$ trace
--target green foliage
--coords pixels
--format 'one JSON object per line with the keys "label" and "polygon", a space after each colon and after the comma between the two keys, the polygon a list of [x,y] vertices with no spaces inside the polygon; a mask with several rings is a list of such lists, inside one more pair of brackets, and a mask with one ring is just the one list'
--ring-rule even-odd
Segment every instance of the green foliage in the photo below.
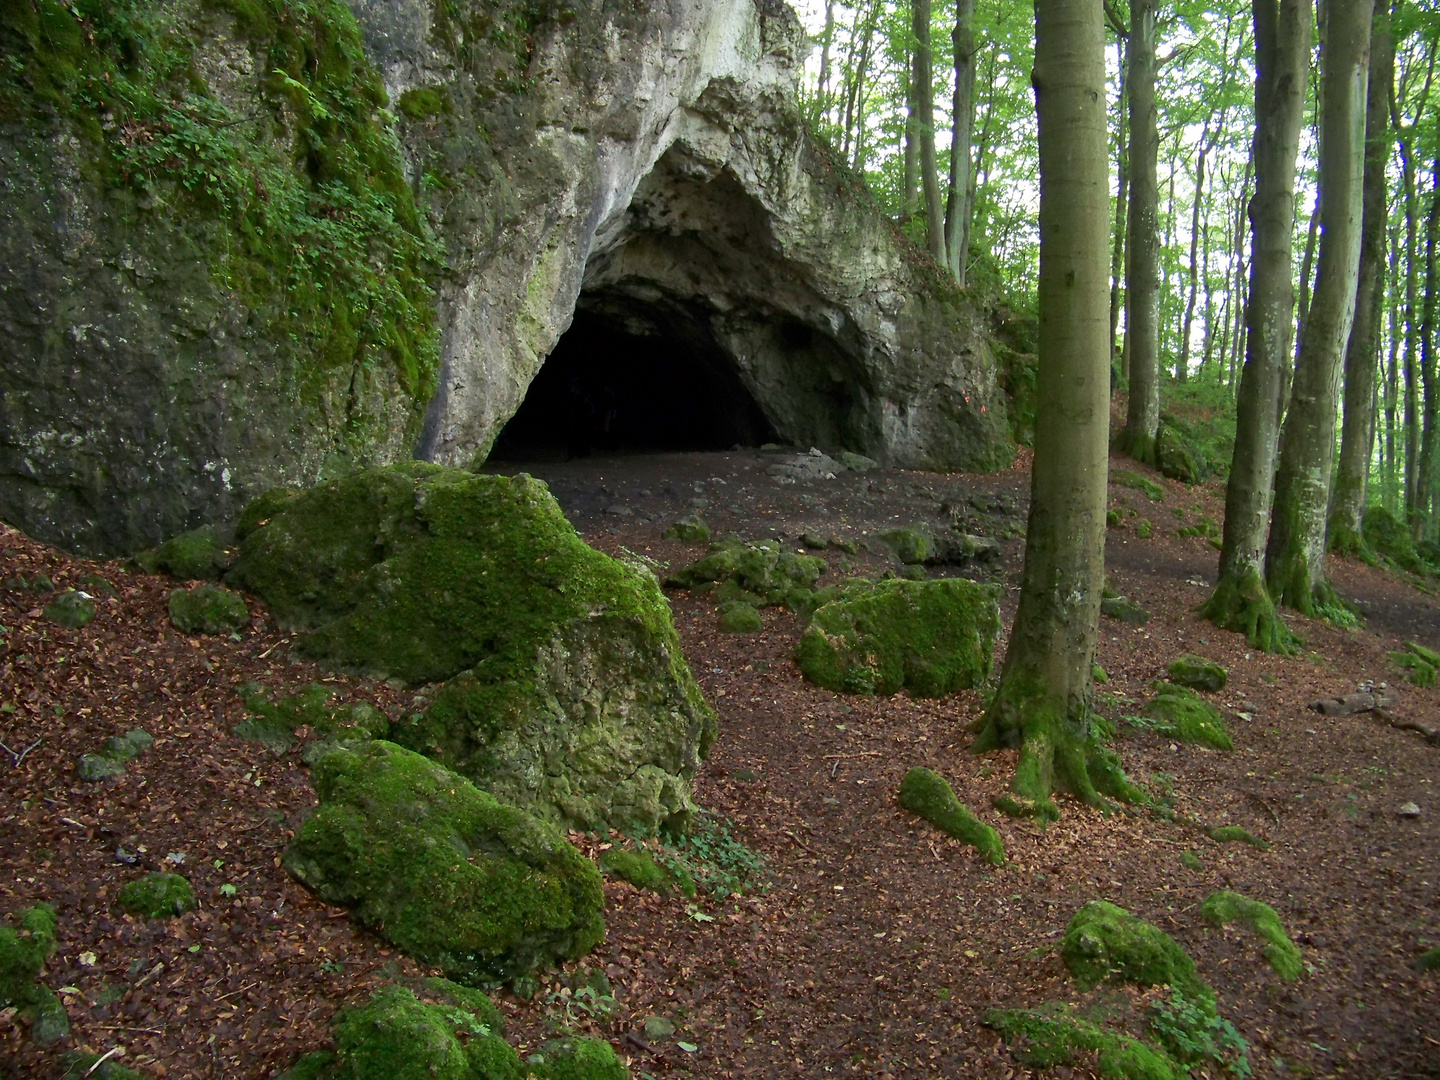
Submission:
{"label": "green foliage", "polygon": [[374,741],[330,750],[312,768],[320,809],[299,831],[285,856],[286,869],[328,902],[352,907],[358,922],[374,929],[408,954],[464,983],[528,973],[540,965],[584,954],[601,939],[603,898],[598,871],[552,827],[478,789],[459,775],[391,743]]}
{"label": "green foliage", "polygon": [[1201,918],[1213,926],[1220,927],[1226,924],[1238,922],[1246,926],[1266,941],[1263,952],[1277,974],[1287,981],[1297,980],[1304,969],[1300,952],[1287,935],[1275,911],[1268,905],[1228,890],[1212,893],[1200,907]]}
{"label": "green foliage", "polygon": [[1031,1068],[1043,1069],[1076,1064],[1078,1052],[1096,1053],[1097,1074],[1106,1080],[1186,1080],[1188,1072],[1162,1052],[1128,1036],[1110,1031],[1078,1015],[1073,1006],[1053,1003],[1036,1009],[992,1009],[985,1014],[984,1023],[1000,1032],[1005,1041],[1015,1046],[1018,1059]]}
{"label": "green foliage", "polygon": [[221,586],[208,583],[192,587],[173,590],[170,595],[168,608],[171,624],[183,633],[212,635],[235,632],[249,623],[250,616],[244,597]]}
{"label": "green foliage", "polygon": [[1236,1080],[1246,1080],[1251,1074],[1247,1043],[1231,1022],[1216,1014],[1212,1001],[1192,999],[1180,988],[1172,986],[1169,998],[1155,1001],[1150,1008],[1150,1027],[1175,1057],[1186,1063],[1221,1063]]}
{"label": "green foliage", "polygon": [[1194,459],[1199,481],[1214,475],[1227,477],[1233,455],[1236,426],[1234,388],[1210,377],[1183,382],[1167,381],[1163,386],[1165,411],[1162,415],[1162,425],[1168,427],[1178,436]]}
{"label": "green foliage", "polygon": [[1171,663],[1168,668],[1169,676],[1172,682],[1184,687],[1211,692],[1218,692],[1224,689],[1228,680],[1228,671],[1217,662],[1192,654],[1186,654]]}
{"label": "green foliage", "polygon": [[438,340],[429,279],[441,257],[406,183],[379,74],[366,58],[355,18],[343,0],[213,0],[231,14],[262,65],[265,105],[257,115],[237,114],[202,76],[205,4],[158,5],[139,0],[36,0],[9,4],[0,34],[0,52],[10,60],[0,71],[0,113],[58,117],[93,148],[94,180],[131,190],[143,207],[193,220],[211,249],[211,274],[246,301],[273,339],[289,342],[307,394],[337,367],[388,365],[412,399],[428,400],[438,368]]}
{"label": "green foliage", "polygon": [[1371,506],[1366,510],[1362,524],[1363,539],[1370,550],[1402,568],[1414,572],[1425,572],[1428,568],[1417,552],[1409,529],[1382,506]]}
{"label": "green foliage", "polygon": [[1171,937],[1150,923],[1113,904],[1097,900],[1085,904],[1071,920],[1062,939],[1061,952],[1067,967],[1081,987],[1088,990],[1105,981],[1127,982],[1145,986],[1170,986],[1184,992],[1190,1000],[1199,1003],[1213,1015],[1215,1008],[1215,994],[1199,977],[1192,959]]}
{"label": "green foliage", "polygon": [[187,879],[177,873],[151,872],[138,879],[132,880],[122,887],[118,896],[118,902],[125,911],[142,918],[151,919],[174,917],[194,909],[196,905],[193,889]]}
{"label": "green foliage", "polygon": [[796,659],[807,680],[828,689],[854,693],[892,694],[904,687],[916,696],[935,697],[982,684],[991,672],[994,641],[1000,629],[996,588],[954,578],[919,582],[892,580],[850,589],[817,610],[796,651]]}
{"label": "green foliage", "polygon": [[915,767],[907,771],[899,790],[899,800],[902,806],[930,822],[943,832],[973,847],[993,865],[1003,865],[1005,861],[1003,842],[994,828],[981,821],[957,799],[948,783],[943,777],[924,767]]}
{"label": "green foliage", "polygon": [[655,854],[656,860],[681,882],[688,877],[701,891],[720,901],[732,895],[763,891],[768,885],[769,871],[764,858],[735,836],[731,821],[705,812],[697,814],[688,833],[667,838],[670,842]]}

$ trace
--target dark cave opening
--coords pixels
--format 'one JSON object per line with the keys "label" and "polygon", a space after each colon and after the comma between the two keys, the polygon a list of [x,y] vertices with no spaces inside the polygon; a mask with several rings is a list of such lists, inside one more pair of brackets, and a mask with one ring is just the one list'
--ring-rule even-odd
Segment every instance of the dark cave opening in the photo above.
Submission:
{"label": "dark cave opening", "polygon": [[774,438],[773,430],[731,361],[714,342],[702,320],[656,310],[642,310],[633,302],[618,305],[601,303],[581,307],[532,382],[518,411],[505,426],[489,456],[492,461],[530,461],[618,452],[711,450],[759,445]]}

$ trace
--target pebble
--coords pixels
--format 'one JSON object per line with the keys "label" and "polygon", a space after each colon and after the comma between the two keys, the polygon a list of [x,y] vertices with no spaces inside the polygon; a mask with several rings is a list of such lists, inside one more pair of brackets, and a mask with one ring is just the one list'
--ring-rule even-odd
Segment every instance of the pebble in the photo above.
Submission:
{"label": "pebble", "polygon": [[1406,802],[1398,807],[1398,814],[1403,817],[1410,818],[1415,818],[1421,816],[1421,809],[1415,802]]}

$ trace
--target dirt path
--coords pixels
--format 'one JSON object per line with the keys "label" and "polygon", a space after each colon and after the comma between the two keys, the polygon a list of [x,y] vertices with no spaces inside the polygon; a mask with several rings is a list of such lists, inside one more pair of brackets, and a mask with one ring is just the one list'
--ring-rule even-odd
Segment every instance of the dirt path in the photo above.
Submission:
{"label": "dirt path", "polygon": [[[1152,614],[1141,628],[1105,620],[1099,660],[1110,676],[1100,704],[1118,715],[1134,710],[1177,654],[1195,650],[1228,665],[1232,683],[1213,699],[1229,714],[1238,749],[1223,755],[1131,731],[1116,742],[1130,776],[1210,824],[1241,824],[1271,842],[1271,850],[1219,843],[1148,815],[1102,815],[1065,801],[1062,820],[1045,830],[989,812],[1013,765],[1012,754],[970,755],[965,727],[982,708],[975,692],[935,701],[844,697],[804,684],[789,657],[802,627],[791,614],[769,609],[761,635],[720,634],[714,606],[682,592],[672,596],[686,655],[721,718],[721,737],[697,784],[697,797],[768,861],[766,892],[696,905],[607,882],[607,940],[587,963],[606,966],[620,1009],[612,1020],[570,1015],[629,1053],[636,1077],[1027,1076],[981,1018],[987,1008],[1077,999],[1054,948],[1074,909],[1097,896],[1125,906],[1176,935],[1219,994],[1222,1010],[1251,1042],[1256,1076],[1440,1076],[1440,979],[1409,966],[1417,952],[1440,941],[1440,751],[1367,715],[1324,719],[1305,705],[1368,679],[1397,681],[1385,654],[1406,638],[1440,646],[1440,603],[1369,568],[1340,563],[1333,572],[1342,593],[1362,601],[1370,627],[1352,633],[1296,619],[1310,651],[1293,659],[1260,655],[1192,615],[1214,575],[1214,549],[1174,530],[1219,517],[1219,488],[1188,490],[1165,481],[1163,502],[1114,486],[1111,500],[1136,512],[1108,536],[1110,583]],[[317,680],[397,712],[405,692],[332,676],[287,659],[286,637],[265,621],[236,641],[183,639],[164,622],[166,581],[107,567],[122,593],[80,634],[49,627],[23,597],[3,593],[0,739],[13,748],[43,740],[18,768],[0,754],[0,915],[45,898],[60,908],[62,943],[46,981],[66,987],[76,1045],[100,1052],[121,1044],[128,1064],[163,1077],[267,1077],[322,1040],[331,1013],[411,965],[288,881],[275,859],[314,799],[296,752],[278,757],[227,737],[244,681],[295,688]],[[1005,586],[1006,619],[1012,613],[1028,478],[1023,471],[973,478],[881,471],[785,485],[767,472],[776,456],[743,451],[535,465],[588,540],[681,565],[701,552],[660,536],[673,517],[697,508],[717,530],[794,540],[807,531],[864,541],[869,532],[923,518],[1005,538],[1006,562],[982,575]],[[906,768],[928,764],[1001,831],[1011,862],[998,870],[897,807],[895,792]],[[1232,888],[1274,905],[1310,965],[1300,983],[1284,985],[1263,962],[1254,937],[1203,928],[1195,908],[1215,888]],[[180,853],[202,899],[202,910],[169,924],[140,924],[111,910],[116,888],[134,873],[116,861],[116,846],[157,866]],[[74,780],[74,756],[139,723],[157,736],[157,746],[122,779],[95,787]],[[7,532],[0,536],[0,579],[42,569],[62,585],[93,569]],[[530,1049],[565,1012],[551,984],[530,1003],[502,993],[515,1041]],[[55,1053],[40,1055],[0,1013],[0,1056],[16,1075],[53,1076]],[[1440,692],[1399,684],[1397,714],[1440,723]],[[651,1044],[641,1026],[653,1014],[674,1020],[678,1038]],[[884,558],[863,549],[846,563],[856,572],[881,570]],[[1418,819],[1396,815],[1407,800],[1422,808]],[[1181,851],[1198,854],[1201,870],[1182,866]],[[575,838],[591,851],[605,838]]]}

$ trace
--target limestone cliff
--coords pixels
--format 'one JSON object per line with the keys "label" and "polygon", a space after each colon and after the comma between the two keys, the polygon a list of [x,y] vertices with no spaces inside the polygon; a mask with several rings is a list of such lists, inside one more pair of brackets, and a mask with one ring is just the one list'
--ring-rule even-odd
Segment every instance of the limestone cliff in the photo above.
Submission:
{"label": "limestone cliff", "polygon": [[0,329],[9,352],[0,380],[0,515],[45,539],[88,552],[130,549],[232,514],[257,490],[298,484],[411,455],[466,467],[481,462],[577,310],[637,334],[665,335],[730,364],[777,437],[800,444],[851,449],[907,466],[989,468],[1009,459],[1004,408],[980,314],[894,227],[802,124],[793,93],[805,36],[787,7],[757,0],[351,0],[92,0],[78,6],[35,0],[0,31]]}

